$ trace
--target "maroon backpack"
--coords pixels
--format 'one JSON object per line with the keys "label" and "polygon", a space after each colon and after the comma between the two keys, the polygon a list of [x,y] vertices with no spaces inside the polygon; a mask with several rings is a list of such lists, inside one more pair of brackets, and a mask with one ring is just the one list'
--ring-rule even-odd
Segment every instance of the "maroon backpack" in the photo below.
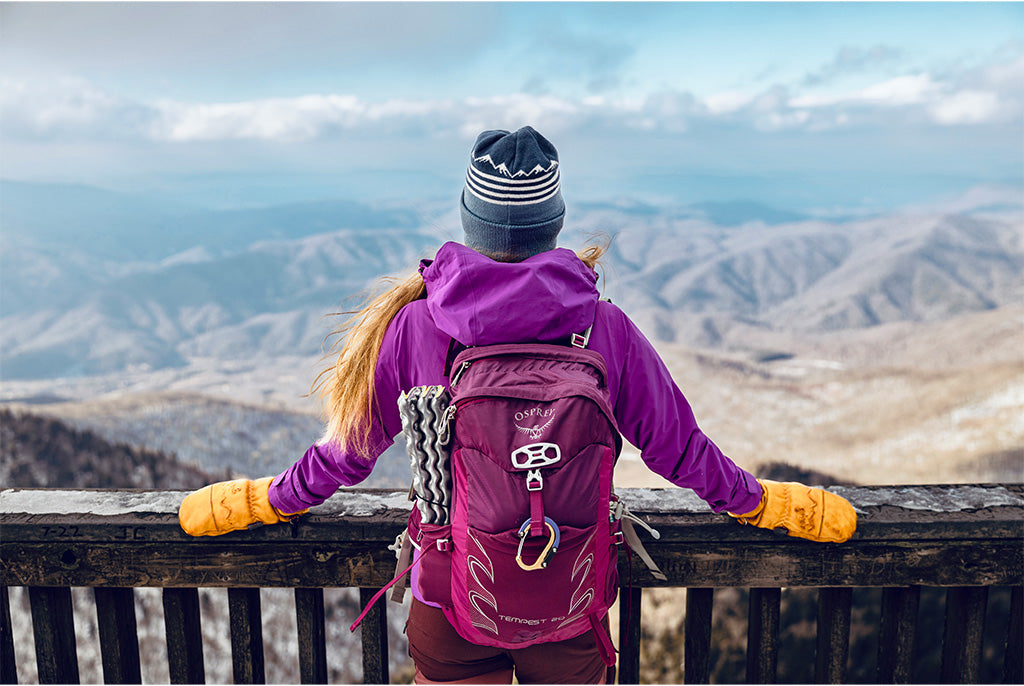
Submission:
{"label": "maroon backpack", "polygon": [[455,357],[450,388],[450,401],[440,433],[450,433],[451,516],[429,524],[418,507],[410,514],[409,533],[423,560],[417,578],[422,599],[438,604],[461,636],[474,643],[512,649],[575,637],[594,627],[607,663],[614,664],[614,654],[605,630],[598,624],[616,598],[619,520],[613,516],[612,474],[621,444],[608,393],[606,364],[599,353],[584,348],[586,338],[576,335],[573,347],[550,344],[492,345],[465,349]]}

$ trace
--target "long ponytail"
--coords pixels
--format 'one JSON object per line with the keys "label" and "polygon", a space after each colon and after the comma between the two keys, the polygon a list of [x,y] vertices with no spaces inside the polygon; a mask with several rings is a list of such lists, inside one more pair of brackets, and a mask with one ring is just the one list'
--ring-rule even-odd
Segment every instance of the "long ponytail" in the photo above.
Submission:
{"label": "long ponytail", "polygon": [[425,284],[418,272],[403,279],[382,278],[376,289],[367,296],[358,310],[346,313],[351,316],[330,335],[339,337],[333,349],[343,345],[335,363],[320,373],[314,382],[313,391],[320,394],[327,426],[321,443],[334,442],[366,459],[371,459],[369,440],[374,406],[376,401],[374,385],[377,359],[386,330],[397,313],[406,305],[426,296]]}

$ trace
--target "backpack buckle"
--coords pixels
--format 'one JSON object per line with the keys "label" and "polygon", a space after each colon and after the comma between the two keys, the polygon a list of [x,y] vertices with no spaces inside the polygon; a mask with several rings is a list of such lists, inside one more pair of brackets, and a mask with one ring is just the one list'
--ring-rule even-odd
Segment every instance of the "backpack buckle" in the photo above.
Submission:
{"label": "backpack buckle", "polygon": [[592,324],[583,334],[575,333],[571,334],[571,346],[582,349],[586,349],[589,343],[589,340],[593,326]]}
{"label": "backpack buckle", "polygon": [[533,469],[527,473],[526,480],[526,487],[528,491],[539,491],[543,489],[543,478],[540,469]]}
{"label": "backpack buckle", "polygon": [[556,443],[540,442],[523,446],[510,454],[513,467],[520,469],[535,469],[552,465],[558,463],[561,459],[560,447]]}

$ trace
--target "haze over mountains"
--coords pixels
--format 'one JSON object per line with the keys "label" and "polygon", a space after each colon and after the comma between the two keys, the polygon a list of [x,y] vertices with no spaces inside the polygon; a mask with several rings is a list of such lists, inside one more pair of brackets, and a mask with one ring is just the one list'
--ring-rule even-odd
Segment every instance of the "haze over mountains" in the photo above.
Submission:
{"label": "haze over mountains", "polygon": [[[196,359],[230,360],[316,353],[331,325],[323,318],[382,274],[405,274],[445,240],[459,238],[457,215],[430,207],[377,207],[342,201],[235,210],[196,210],[95,189],[3,183],[0,360],[4,380],[58,378],[136,369],[151,370],[186,366]],[[709,346],[743,346],[729,334],[738,324],[789,331],[828,331],[903,321],[929,322],[1024,301],[1024,222],[1019,197],[1003,192],[955,212],[903,212],[846,221],[824,221],[745,202],[661,208],[637,203],[582,204],[572,209],[562,245],[579,246],[594,230],[615,236],[606,264],[606,294],[625,308],[654,340]]]}

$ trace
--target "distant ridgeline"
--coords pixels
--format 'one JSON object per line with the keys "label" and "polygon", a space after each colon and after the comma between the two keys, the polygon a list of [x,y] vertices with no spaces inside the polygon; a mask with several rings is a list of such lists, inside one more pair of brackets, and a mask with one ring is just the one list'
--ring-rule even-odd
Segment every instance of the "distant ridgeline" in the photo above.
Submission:
{"label": "distant ridgeline", "polygon": [[821,486],[857,486],[854,482],[840,479],[821,471],[794,466],[780,461],[771,461],[757,466],[754,471],[757,477],[777,481],[794,481],[810,485]]}
{"label": "distant ridgeline", "polygon": [[2,408],[0,415],[0,485],[10,488],[135,488],[194,489],[212,481],[223,479],[225,475],[213,475],[195,466],[181,462],[175,456],[123,444],[108,442],[92,432],[74,429],[56,419]]}

